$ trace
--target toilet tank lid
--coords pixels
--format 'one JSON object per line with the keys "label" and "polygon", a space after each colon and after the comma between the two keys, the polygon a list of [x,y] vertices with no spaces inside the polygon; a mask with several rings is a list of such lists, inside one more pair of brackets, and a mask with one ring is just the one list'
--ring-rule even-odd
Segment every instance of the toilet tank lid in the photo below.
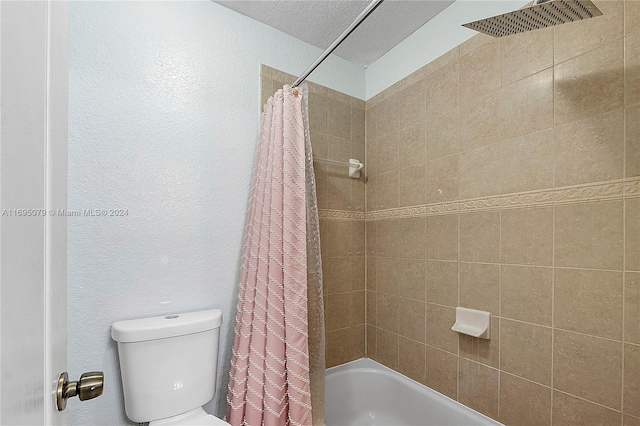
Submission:
{"label": "toilet tank lid", "polygon": [[111,329],[111,335],[112,339],[118,342],[137,342],[161,339],[200,332],[206,331],[220,327],[222,320],[222,315],[221,311],[217,309],[168,315],[148,318],[120,321],[112,324]]}

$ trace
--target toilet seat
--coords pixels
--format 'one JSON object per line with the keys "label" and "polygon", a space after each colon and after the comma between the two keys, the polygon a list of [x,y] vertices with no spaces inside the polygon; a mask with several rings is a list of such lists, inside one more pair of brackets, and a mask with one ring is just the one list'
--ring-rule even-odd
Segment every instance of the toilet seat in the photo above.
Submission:
{"label": "toilet seat", "polygon": [[175,416],[150,422],[148,426],[220,426],[224,425],[229,426],[229,424],[221,419],[207,413],[202,408],[198,408],[191,411]]}

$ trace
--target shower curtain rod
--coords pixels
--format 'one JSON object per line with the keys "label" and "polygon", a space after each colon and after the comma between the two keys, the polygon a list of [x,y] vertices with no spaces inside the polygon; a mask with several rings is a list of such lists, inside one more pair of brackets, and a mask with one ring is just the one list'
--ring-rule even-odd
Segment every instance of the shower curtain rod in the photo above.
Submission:
{"label": "shower curtain rod", "polygon": [[291,87],[294,88],[301,84],[324,60],[348,37],[371,13],[385,0],[373,0],[363,11],[335,41],[301,74],[299,78],[295,81]]}

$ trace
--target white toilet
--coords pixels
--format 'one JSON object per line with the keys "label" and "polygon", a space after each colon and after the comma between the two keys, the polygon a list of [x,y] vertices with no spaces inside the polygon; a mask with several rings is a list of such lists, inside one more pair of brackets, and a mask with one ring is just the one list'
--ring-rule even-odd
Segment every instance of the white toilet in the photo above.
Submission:
{"label": "white toilet", "polygon": [[201,407],[213,398],[216,386],[219,336],[222,317],[220,309],[141,319],[116,322],[111,326],[111,336],[117,342],[127,418],[137,423],[150,422],[150,426],[165,425],[228,425],[228,423],[205,412]]}

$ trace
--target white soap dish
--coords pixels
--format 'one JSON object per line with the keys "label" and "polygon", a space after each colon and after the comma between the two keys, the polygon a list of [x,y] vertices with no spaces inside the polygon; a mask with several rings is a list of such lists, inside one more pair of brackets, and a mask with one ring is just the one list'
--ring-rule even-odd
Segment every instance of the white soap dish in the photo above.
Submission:
{"label": "white soap dish", "polygon": [[483,311],[460,307],[456,307],[456,321],[451,329],[457,332],[479,338],[490,339],[491,317],[490,312]]}

